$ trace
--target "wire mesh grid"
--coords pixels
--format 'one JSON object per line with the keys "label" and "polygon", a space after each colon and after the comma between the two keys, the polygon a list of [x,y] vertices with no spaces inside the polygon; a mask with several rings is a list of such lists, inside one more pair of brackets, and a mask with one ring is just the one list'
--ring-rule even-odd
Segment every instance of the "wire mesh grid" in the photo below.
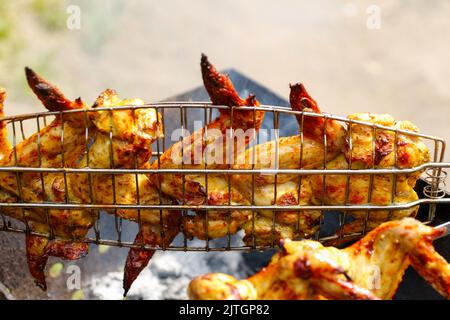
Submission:
{"label": "wire mesh grid", "polygon": [[[402,210],[429,203],[428,213],[424,219],[425,224],[433,220],[437,204],[447,202],[444,189],[446,173],[443,169],[450,168],[450,164],[442,163],[446,145],[443,139],[428,135],[331,115],[297,111],[278,106],[238,107],[215,106],[209,103],[189,102],[171,102],[133,106],[124,106],[55,112],[47,112],[5,117],[12,144],[13,166],[0,166],[0,174],[14,174],[17,188],[13,198],[0,199],[1,231],[29,233],[51,238],[58,237],[51,223],[50,212],[63,212],[68,216],[85,212],[95,216],[90,233],[69,237],[90,243],[135,248],[163,250],[204,251],[263,249],[276,246],[276,217],[279,212],[296,212],[298,220],[306,210],[318,210],[322,213],[312,238],[324,242],[342,241],[348,238],[355,239],[362,236],[369,230],[368,223],[371,215],[376,215],[378,211],[390,211],[385,220],[391,220],[394,210]],[[161,157],[174,141],[169,141],[167,134],[169,129],[177,127],[181,129],[180,142],[192,126],[192,118],[202,119],[205,124],[211,123],[214,116],[224,109],[228,110],[233,120],[233,112],[252,109],[254,119],[256,111],[264,111],[273,121],[275,148],[275,165],[270,168],[256,168],[254,162],[250,168],[234,169],[232,163],[218,169],[208,167],[207,161],[200,167],[184,166],[183,162],[176,168],[164,168],[161,164]],[[353,169],[350,159],[347,169],[327,169],[327,135],[323,133],[323,164],[318,168],[302,169],[303,146],[305,139],[302,128],[306,117],[324,119],[324,133],[329,120],[337,121],[347,127],[348,137],[348,152],[352,155],[353,145],[351,134],[353,124],[373,129],[372,142],[372,160],[375,156],[375,138],[378,131],[393,132],[394,140],[395,167],[377,168],[373,161],[371,168]],[[117,167],[114,162],[113,149],[113,124],[112,120],[109,135],[109,165],[104,167],[92,167],[89,151],[93,144],[88,114],[107,111],[111,118],[113,113],[122,110],[131,110],[135,122],[136,110],[151,109],[161,114],[158,125],[162,125],[164,134],[153,143],[151,162],[157,164],[156,168],[143,165],[139,166],[135,156],[132,166]],[[327,192],[326,181],[329,176],[346,176],[345,203],[331,206],[323,201],[319,204],[300,204],[302,189],[302,180],[312,176],[322,177],[323,195]],[[208,176],[219,175],[225,177],[229,195],[232,187],[230,180],[234,174],[251,175],[251,197],[248,204],[234,204],[230,195],[226,204],[214,205],[208,203]],[[122,239],[124,215],[118,214],[122,210],[136,210],[138,215],[133,219],[140,228],[145,210],[159,211],[159,229],[161,241],[156,244],[130,242]],[[298,133],[300,144],[297,169],[280,168],[278,157],[279,148],[278,144],[281,115],[300,119]],[[156,176],[167,175],[182,175],[182,198],[174,202],[162,201],[165,197],[160,186],[156,186],[157,203],[142,203],[139,182],[140,175]],[[204,240],[191,242],[181,223],[180,234],[184,235],[178,243],[168,243],[164,240],[168,232],[164,211],[181,211],[183,219],[200,215],[204,221]],[[399,135],[419,137],[429,146],[431,161],[414,168],[398,168],[397,150]],[[84,121],[84,139],[83,154],[86,158],[86,164],[67,165],[65,122],[69,114],[82,114]],[[405,203],[395,203],[397,176],[422,172],[428,184],[423,191],[425,198]],[[61,164],[57,166],[48,166],[43,163],[41,155],[46,146],[41,143],[41,134],[54,119],[59,119],[61,152]],[[279,176],[292,176],[299,183],[297,204],[283,205],[276,204]],[[209,233],[210,212],[218,211],[227,212],[225,242],[217,246],[212,245]],[[248,242],[234,241],[234,233],[231,228],[234,210],[251,212],[249,218],[252,226]],[[255,178],[262,175],[274,176],[273,201],[268,205],[255,205]],[[389,187],[391,203],[386,205],[371,204],[374,176],[391,175],[393,184]],[[186,176],[197,175],[204,177],[206,198],[202,203],[193,205],[186,201]],[[367,204],[351,204],[349,200],[351,176],[369,176],[369,191]],[[68,195],[68,181],[76,174],[87,176],[88,202],[73,202]],[[120,203],[117,199],[117,185],[115,180],[118,175],[133,176],[136,197],[133,203]],[[272,211],[272,239],[269,243],[259,244],[255,224],[260,211]],[[37,160],[33,165],[23,165],[17,151],[20,142],[29,139],[31,133],[35,133]],[[108,203],[96,202],[93,180],[97,176],[107,176],[111,179],[112,201]],[[43,199],[35,202],[27,200],[23,193],[23,176],[30,173],[37,175]],[[52,201],[47,198],[45,180],[50,175],[62,176],[62,201]],[[361,231],[349,234],[343,231],[350,215],[357,211],[365,212]],[[115,238],[104,238],[100,222],[103,215],[114,215]],[[29,225],[34,215],[44,216],[48,233]],[[338,223],[331,234],[324,234],[321,229],[331,217]],[[250,146],[259,142],[254,128],[255,137]],[[202,136],[205,141],[209,136],[206,129]],[[233,129],[227,132],[233,140]],[[232,120],[230,128],[235,128]]]}

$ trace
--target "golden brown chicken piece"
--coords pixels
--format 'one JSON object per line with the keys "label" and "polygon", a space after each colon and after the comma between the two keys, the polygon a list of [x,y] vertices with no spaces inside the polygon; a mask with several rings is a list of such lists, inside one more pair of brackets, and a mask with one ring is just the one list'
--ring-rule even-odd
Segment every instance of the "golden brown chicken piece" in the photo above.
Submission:
{"label": "golden brown chicken piece", "polygon": [[[298,123],[302,129],[303,135],[284,137],[264,143],[248,149],[237,157],[234,169],[301,169],[323,168],[324,164],[324,160],[332,160],[341,152],[345,142],[346,130],[339,122],[329,118],[325,123],[324,119],[318,117],[308,116],[303,117],[298,115]],[[302,84],[296,84],[291,86],[290,98],[291,109],[298,111],[321,113],[317,104],[310,96]],[[247,197],[251,195],[252,175],[234,175],[234,180],[239,189],[244,192]],[[256,186],[275,183],[275,175],[255,175]],[[277,178],[277,184],[297,178],[291,175],[279,175]],[[326,149],[325,146],[324,129],[326,132],[327,140]]]}
{"label": "golden brown chicken piece", "polygon": [[419,130],[415,125],[409,121],[396,121],[392,116],[385,114],[357,113],[348,116],[348,119],[370,123],[392,128],[392,130],[386,129],[375,129],[369,126],[353,123],[350,125],[349,132],[344,150],[347,158],[352,164],[352,169],[379,168],[389,168],[393,167],[404,168],[410,168],[421,165],[429,160],[429,150],[420,137],[399,133],[396,140],[395,130],[406,130],[417,134]]}
{"label": "golden brown chicken piece", "polygon": [[[126,168],[147,166],[151,155],[151,143],[163,132],[157,124],[162,122],[155,110],[146,108],[134,110],[95,111],[86,107],[79,99],[71,103],[58,89],[27,68],[27,78],[30,86],[48,110],[61,111],[86,108],[86,112],[64,114],[64,118],[58,117],[39,132],[17,145],[15,152],[11,151],[0,165],[7,166],[16,165],[17,153],[17,165],[31,167],[110,168]],[[41,202],[45,200],[63,203],[69,202],[76,203],[137,203],[136,194],[135,175],[120,175],[114,176],[102,174],[66,174],[28,173],[21,174],[18,185],[15,175],[8,172],[0,174],[1,197],[3,202],[16,202],[21,194],[24,202]],[[99,215],[89,210],[51,210],[39,209],[11,210],[7,209],[5,214],[26,222],[30,230],[45,235],[44,237],[27,234],[27,252],[31,272],[41,287],[45,289],[44,267],[49,254],[70,259],[79,258],[87,253],[88,244],[80,242]],[[97,100],[94,107],[113,107],[125,105],[143,105],[142,99],[121,100],[113,90],[106,90]],[[151,183],[145,175],[139,175],[138,181],[142,189],[141,196],[144,201],[149,198],[153,200],[158,190],[148,187]],[[126,219],[137,220],[137,214],[133,210],[118,213]],[[141,222],[154,221],[155,217],[149,217],[150,213],[143,210]],[[134,190],[124,189],[123,186],[133,186]],[[112,194],[115,186],[116,192],[116,200]],[[53,236],[58,238],[54,240],[48,240]],[[84,136],[88,129],[88,137]],[[158,210],[158,226],[160,225]],[[111,181],[115,180],[114,188]],[[64,134],[60,131],[63,126]],[[88,187],[91,182],[92,190]]]}
{"label": "golden brown chicken piece", "polygon": [[[153,109],[145,108],[133,110],[128,109],[120,110],[95,111],[95,108],[102,108],[126,106],[139,106],[145,104],[141,99],[121,100],[115,91],[108,89],[98,97],[91,112],[89,112],[89,118],[93,125],[90,133],[92,142],[87,153],[77,162],[80,168],[86,167],[99,169],[118,168],[130,169],[146,166],[151,157],[152,152],[151,145],[162,133],[162,123],[159,114]],[[124,204],[136,203],[136,188],[130,187],[135,181],[135,175],[131,174],[112,175],[108,174],[92,174],[93,199],[90,199],[89,174],[72,174],[71,179],[71,185],[76,199],[82,203],[111,204],[117,203]],[[136,213],[127,211],[126,213],[137,215]],[[123,186],[130,186],[129,190]]]}
{"label": "golden brown chicken piece", "polygon": [[[95,150],[89,157],[89,168],[148,168],[151,155],[151,144],[163,135],[161,116],[153,109],[145,108],[133,110],[117,110],[112,113],[100,110],[98,118],[92,120],[98,130],[95,137]],[[123,174],[112,176],[103,174],[92,176],[95,193],[93,202],[101,204],[170,204],[174,202],[160,193],[150,178],[143,174]],[[134,241],[135,245],[148,245],[164,247],[168,246],[179,231],[181,212],[176,210],[135,210],[123,209],[116,212],[122,218],[140,223],[140,229]],[[155,250],[130,249],[127,259],[124,272],[124,294],[126,295],[132,284],[139,274],[148,264]],[[114,92],[110,90],[100,96],[93,107],[108,107],[132,105],[137,106],[145,104],[141,99],[125,100],[120,100]],[[77,185],[88,186],[87,175],[83,175],[84,181],[71,180]],[[111,121],[114,129],[113,133],[112,146],[109,137]],[[104,157],[105,154],[110,154],[112,149],[114,156],[111,164],[111,157]],[[87,156],[80,162],[87,165]],[[86,188],[81,194],[88,194]]]}
{"label": "golden brown chicken piece", "polygon": [[[390,205],[391,203],[404,204],[418,200],[418,196],[413,188],[408,182],[408,180],[398,178],[395,182],[395,188],[394,199],[390,199],[394,187],[394,183],[392,175],[374,175],[372,179],[372,188],[369,175],[354,175],[348,177],[344,175],[327,175],[325,182],[325,195],[323,192],[323,178],[320,176],[311,176],[311,185],[313,188],[313,201],[315,204],[346,205],[346,188],[349,187],[348,198],[348,204],[361,205],[370,203],[374,205]],[[347,213],[355,217],[356,220],[343,226],[343,235],[347,235],[363,231],[366,223],[366,231],[370,230],[382,223],[389,220],[399,219],[405,217],[414,217],[418,211],[418,206],[401,210],[372,210],[367,213],[367,211],[348,211]],[[328,169],[348,169],[348,163],[344,155],[340,155],[335,159],[326,164]]]}
{"label": "golden brown chicken piece", "polygon": [[[302,129],[304,136],[311,139],[325,143],[325,136],[326,138],[326,153],[323,151],[325,159],[330,160],[335,157],[337,153],[341,152],[346,134],[345,130],[340,122],[326,117],[316,117],[308,115],[297,115],[298,121]],[[290,86],[291,89],[289,98],[292,110],[321,114],[322,113],[317,103],[309,94],[302,83],[298,83]]]}
{"label": "golden brown chicken piece", "polygon": [[[248,245],[264,246],[271,245],[276,245],[283,239],[309,238],[317,231],[322,213],[318,210],[286,211],[279,211],[263,210],[256,213],[255,218],[245,223],[243,227],[245,231],[244,242]],[[275,189],[275,184],[270,184],[259,188],[255,190],[254,201],[256,205],[272,205],[275,203],[280,206],[306,205],[310,205],[312,197],[309,181],[304,177],[300,183],[296,179],[279,184],[277,184],[277,191],[276,189],[277,200],[274,202]]]}
{"label": "golden brown chicken piece", "polygon": [[[140,106],[145,103],[139,99],[123,100],[112,90],[107,90],[98,97],[88,118],[91,124],[89,139],[92,143],[88,151],[77,164],[78,167],[100,168],[147,168],[151,155],[151,144],[158,138],[162,136],[162,119],[155,109],[143,108],[108,111],[95,111],[94,108],[101,108],[125,106]],[[69,200],[78,203],[113,204],[158,204],[170,203],[167,197],[159,197],[158,191],[145,174],[122,174],[117,175],[101,174],[71,174],[68,186],[73,193]],[[170,212],[166,210],[118,210],[117,213],[120,217],[140,223],[141,229],[136,237],[135,244],[142,244],[168,246],[167,239],[172,238],[179,232],[178,227],[180,213],[175,211]],[[125,293],[142,270],[148,263],[154,251],[147,250],[131,249],[126,263],[124,281]],[[78,124],[83,127],[83,122]]]}
{"label": "golden brown chicken piece", "polygon": [[[329,119],[325,125],[325,119],[309,116],[298,116],[298,121],[304,135],[285,137],[255,146],[238,155],[234,169],[285,169],[322,169],[325,159],[332,159],[340,153],[345,143],[345,129],[336,121]],[[309,178],[293,175],[262,175],[258,174],[253,177],[247,174],[237,174],[232,177],[234,183],[242,194],[249,199],[253,199],[254,205],[271,205],[276,204],[281,206],[304,205],[311,205],[313,197]],[[311,237],[317,230],[320,222],[321,214],[320,210],[303,210],[301,211],[264,211],[257,213],[256,222],[250,221],[245,224],[246,235],[244,240],[247,244],[266,245],[278,243],[282,239],[287,238],[291,239]],[[302,84],[291,85],[290,102],[293,110],[320,113],[319,107],[307,92]],[[324,132],[326,132],[327,140],[325,146]]]}
{"label": "golden brown chicken piece", "polygon": [[[67,118],[56,117],[49,125],[43,128],[37,133],[20,143],[3,158],[0,165],[7,166],[42,167],[47,168],[71,165],[77,160],[77,156],[83,152],[84,148],[84,129],[72,124],[72,116],[67,116]],[[27,77],[29,85],[38,96],[45,104],[46,108],[52,111],[60,110],[62,104],[69,109],[81,109],[86,108],[85,104],[79,99],[71,101],[64,97],[60,91],[35,73],[30,69],[26,68]],[[25,173],[21,177],[24,182],[30,184],[29,188],[22,188],[22,192],[25,202],[40,202],[44,197],[41,182],[39,173]],[[0,185],[6,190],[12,193],[19,193],[19,188],[17,179],[15,174],[10,172],[0,174]],[[67,135],[62,139],[61,130],[62,126]],[[50,100],[53,96],[58,98],[54,101]],[[48,93],[53,90],[57,93]],[[63,151],[67,156],[63,157]]]}
{"label": "golden brown chicken piece", "polygon": [[[233,150],[233,155],[237,155],[249,142],[256,134],[262,123],[264,112],[238,108],[242,106],[259,106],[257,100],[251,94],[246,100],[239,97],[230,79],[225,75],[220,74],[209,62],[206,56],[202,54],[201,63],[201,68],[204,84],[213,104],[234,107],[233,109],[221,109],[219,117],[205,127],[171,146],[159,159],[152,164],[152,168],[157,168],[214,169],[227,168],[232,165],[234,158],[227,150],[232,144]],[[245,205],[250,203],[230,184],[225,175],[203,175],[161,174],[154,177],[163,192],[184,204],[197,205],[205,204],[212,205]],[[241,210],[225,211],[197,212],[195,217],[184,217],[183,230],[187,237],[197,237],[201,239],[222,237],[230,233],[235,233],[242,224],[248,220],[250,212]],[[240,131],[246,133],[242,141],[234,137],[232,143],[227,137],[231,128],[235,132]],[[195,162],[195,156],[198,152],[202,155],[199,160]],[[208,224],[204,223],[207,218]]]}
{"label": "golden brown chicken piece", "polygon": [[444,233],[446,228],[435,228],[429,227],[412,218],[383,223],[359,241],[344,249],[323,246],[319,242],[308,240],[298,242],[287,240],[282,244],[280,252],[274,256],[268,266],[246,280],[238,280],[226,274],[208,274],[196,278],[189,284],[188,293],[191,299],[363,299],[392,299],[402,279],[404,273],[410,265],[444,297],[450,298],[450,265],[433,248],[432,241]]}
{"label": "golden brown chicken piece", "polygon": [[[353,123],[348,131],[347,142],[342,155],[327,163],[327,169],[348,169],[391,168],[410,168],[418,166],[429,161],[429,154],[428,149],[421,138],[401,133],[395,139],[395,131],[384,129],[374,129],[367,125]],[[349,204],[360,205],[369,203],[376,205],[404,204],[415,201],[419,198],[413,188],[421,172],[407,175],[372,175],[354,175],[348,177],[344,175],[329,175],[325,177],[325,190],[323,176],[310,176],[311,184],[316,204],[340,205]],[[407,209],[397,210],[347,211],[357,220],[344,226],[343,233],[347,234],[370,230],[383,222],[409,216],[414,217],[418,210],[418,206]],[[413,132],[418,132],[418,128],[408,121],[396,121],[389,115],[380,115],[363,113],[349,115],[348,119],[377,124],[395,129],[407,130]],[[367,223],[367,227],[364,231],[364,223]],[[346,192],[348,186],[348,200]]]}
{"label": "golden brown chicken piece", "polygon": [[[35,277],[37,283],[41,288],[46,289],[45,277],[43,270],[49,255],[59,256],[68,259],[73,259],[81,257],[87,253],[88,247],[86,243],[78,243],[64,239],[78,239],[84,236],[93,222],[92,217],[87,212],[80,210],[71,211],[67,210],[27,209],[4,208],[3,213],[24,222],[30,232],[26,235],[27,255],[31,274]],[[68,116],[67,119],[56,118],[48,125],[35,134],[20,143],[6,154],[1,161],[0,166],[49,167],[55,167],[70,166],[80,155],[84,151],[82,141],[84,130],[72,124],[72,116]],[[64,178],[62,174],[46,173],[21,173],[1,172],[0,177],[0,184],[3,202],[18,202],[19,198],[26,202],[41,202],[45,201],[60,202],[64,196],[61,193],[61,188],[64,184]],[[36,74],[32,70],[27,68],[26,71],[29,84],[39,96],[49,110],[58,110],[62,104],[65,108],[76,109],[85,107],[80,98],[72,102],[63,96],[61,92]],[[64,127],[66,138],[62,139],[61,128]],[[36,232],[47,236],[45,237],[34,235],[31,232]],[[49,240],[48,238],[55,236],[60,239]]]}

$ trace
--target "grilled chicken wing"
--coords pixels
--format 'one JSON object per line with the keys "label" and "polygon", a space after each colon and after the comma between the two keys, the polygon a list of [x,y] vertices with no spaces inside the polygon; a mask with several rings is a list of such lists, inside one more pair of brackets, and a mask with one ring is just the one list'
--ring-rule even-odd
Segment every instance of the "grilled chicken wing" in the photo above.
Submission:
{"label": "grilled chicken wing", "polygon": [[[49,111],[61,111],[85,108],[85,112],[63,114],[38,132],[18,145],[2,159],[1,166],[52,167],[89,168],[127,168],[148,166],[148,162],[151,156],[151,143],[163,132],[157,124],[162,122],[156,111],[147,108],[133,110],[95,111],[94,108],[128,105],[143,105],[142,99],[121,100],[113,90],[106,90],[97,100],[93,109],[88,108],[80,99],[71,102],[56,88],[29,69],[25,69],[30,86]],[[23,173],[17,180],[15,174],[9,173],[0,173],[1,198],[5,202],[15,202],[21,198],[26,202],[36,202],[49,201],[57,203],[92,203],[111,204],[116,203],[137,204],[136,182],[141,186],[142,191],[140,196],[143,202],[151,200],[153,205],[158,192],[145,175],[139,175],[136,180],[135,175],[118,175],[92,174],[76,173],[64,175],[59,173]],[[31,272],[41,287],[46,289],[44,269],[48,256],[57,256],[69,259],[76,259],[86,254],[88,248],[87,244],[80,241],[99,216],[91,210],[83,210],[5,209],[4,213],[25,222],[31,231],[46,235],[45,237],[27,234],[27,252]],[[156,213],[142,210],[142,222],[155,221]],[[138,214],[132,210],[118,212],[122,217],[132,220],[137,220]],[[56,236],[56,240],[49,240],[48,236]],[[116,188],[115,199],[112,193]],[[160,225],[158,210],[158,226]],[[132,186],[132,190],[125,188]]]}
{"label": "grilled chicken wing", "polygon": [[[258,101],[251,94],[246,100],[239,97],[230,79],[225,75],[220,74],[209,62],[206,56],[202,54],[201,63],[201,68],[204,84],[213,104],[234,107],[220,110],[220,116],[205,127],[171,146],[159,159],[152,164],[152,168],[161,168],[212,169],[227,168],[233,164],[235,157],[249,142],[260,128],[264,115],[263,111],[244,109],[238,107],[243,106],[259,106]],[[155,176],[162,191],[182,203],[193,205],[207,204],[212,205],[245,205],[249,203],[231,183],[225,175],[197,175],[165,174]],[[219,211],[199,212],[193,217],[185,217],[183,224],[183,231],[189,237],[197,237],[201,239],[222,237],[230,233],[235,233],[241,225],[249,219],[249,211],[234,210],[230,213],[224,209]],[[238,130],[245,134],[242,141],[233,136],[233,141],[228,141],[229,129],[233,135]],[[196,153],[203,155],[196,164],[194,157]],[[233,156],[226,150],[233,144]],[[205,220],[209,220],[207,226]]]}
{"label": "grilled chicken wing", "polygon": [[[141,99],[121,100],[115,92],[108,89],[99,96],[93,106],[92,112],[88,112],[90,145],[88,150],[77,163],[77,167],[102,169],[107,168],[147,168],[151,155],[151,144],[158,138],[162,136],[162,118],[154,109],[145,108],[139,109],[110,110],[94,111],[99,108],[113,108],[123,106],[139,106],[145,104]],[[121,174],[117,175],[76,173],[70,175],[68,185],[70,193],[70,201],[77,203],[112,204],[151,204],[170,203],[168,198],[163,196],[159,197],[159,192],[147,176],[142,174]],[[140,228],[134,244],[145,245],[170,245],[165,240],[173,237],[172,234],[178,233],[178,227],[179,212],[170,212],[166,210],[118,210],[117,214],[121,217],[132,221],[140,222]],[[131,249],[125,266],[124,287],[126,293],[143,268],[147,265],[154,251],[135,249]],[[79,126],[84,127],[80,117]],[[92,215],[97,217],[98,213]]]}
{"label": "grilled chicken wing", "polygon": [[[389,115],[380,115],[363,113],[349,115],[349,120],[362,121],[388,127],[393,129],[375,129],[366,125],[355,123],[351,123],[348,131],[344,153],[326,164],[327,169],[350,169],[387,168],[410,168],[418,166],[429,161],[429,150],[419,137],[400,133],[396,139],[395,134],[396,129],[418,132],[417,127],[408,121],[396,121]],[[314,203],[323,203],[331,205],[358,204],[372,204],[376,205],[403,204],[415,201],[419,198],[413,188],[421,172],[417,172],[412,174],[395,176],[391,174],[377,175],[355,175],[351,176],[339,175],[317,176],[312,176],[310,180],[314,196]],[[409,216],[414,217],[418,210],[418,206],[402,210],[353,211],[349,211],[357,220],[344,226],[343,234],[348,234],[362,231],[365,223],[369,230],[386,221]]]}
{"label": "grilled chicken wing", "polygon": [[[310,238],[317,230],[320,222],[321,214],[320,210],[280,211],[263,210],[256,214],[255,218],[245,223],[243,227],[245,231],[244,242],[249,245],[257,245],[261,246],[268,245],[276,245],[281,239]],[[301,179],[300,182],[296,179],[276,185],[276,201],[274,201],[275,190],[275,184],[271,184],[255,189],[254,200],[255,205],[271,205],[275,203],[280,206],[307,205],[311,204],[312,195],[311,193],[312,189],[307,179]]]}
{"label": "grilled chicken wing", "polygon": [[[146,108],[138,109],[132,110],[114,110],[114,112],[103,111],[92,113],[91,119],[97,129],[89,156],[82,159],[80,165],[95,168],[149,168],[149,162],[151,155],[151,144],[163,135],[161,116],[153,109]],[[92,184],[95,191],[94,202],[101,204],[138,204],[149,205],[174,203],[171,199],[160,192],[152,179],[145,174],[125,174],[115,175],[99,174],[92,177]],[[168,246],[179,231],[181,212],[176,210],[154,210],[142,209],[138,210],[124,209],[116,212],[122,218],[140,223],[140,229],[135,239],[134,244],[142,246],[147,245],[164,247]],[[132,284],[142,270],[146,267],[155,251],[132,248],[128,254],[124,272],[124,294],[126,295]],[[143,105],[143,101],[139,99],[127,100],[120,100],[114,91],[107,90],[99,97],[94,105],[95,108],[125,106],[129,105],[138,106]],[[85,187],[81,194],[88,195],[88,175],[78,175],[79,179],[71,179],[74,184]],[[112,129],[112,141],[109,134]]]}
{"label": "grilled chicken wing", "polygon": [[[282,137],[264,144],[260,144],[248,149],[237,157],[234,169],[300,169],[323,168],[325,159],[331,160],[339,154],[344,146],[346,131],[339,122],[331,119],[326,120],[326,126],[322,118],[310,116],[301,116],[297,116],[299,125],[302,129],[303,134],[289,137]],[[321,113],[317,104],[310,96],[302,84],[296,84],[291,86],[290,103],[293,110]],[[249,175],[234,175],[236,182],[247,196],[251,194],[252,177]],[[275,183],[275,175],[255,175],[256,185],[266,185],[270,183]],[[277,183],[281,183],[295,178],[295,176],[287,175],[281,175],[277,177]],[[325,141],[323,131],[326,130],[327,142],[325,147]]]}
{"label": "grilled chicken wing", "polygon": [[[31,274],[35,277],[37,283],[41,288],[46,289],[44,268],[49,255],[59,256],[68,259],[74,259],[83,256],[87,253],[88,247],[86,243],[78,243],[74,240],[84,236],[94,221],[88,212],[81,210],[20,209],[14,208],[4,208],[3,213],[26,223],[29,231],[26,236],[27,255]],[[73,124],[71,115],[66,120],[58,116],[48,125],[10,150],[2,159],[0,165],[6,166],[41,167],[45,168],[71,166],[79,155],[84,151],[84,130]],[[0,177],[0,184],[3,202],[16,202],[20,199],[25,202],[36,203],[45,201],[58,202],[64,202],[64,175],[57,173],[41,173],[31,172],[15,174],[11,172],[1,172]],[[79,99],[71,101],[64,97],[60,91],[40,77],[27,67],[26,71],[29,84],[48,109],[53,110],[58,110],[62,104],[64,108],[77,109],[85,108],[84,103]],[[63,126],[66,137],[63,138],[61,129]],[[47,236],[37,236],[31,232],[42,234]],[[60,239],[49,240],[53,235]]]}
{"label": "grilled chicken wing", "polygon": [[[303,135],[285,137],[255,146],[238,155],[234,169],[294,169],[304,169],[323,168],[324,159],[332,159],[340,153],[345,141],[345,129],[336,121],[330,119],[326,121],[322,118],[310,116],[297,116]],[[271,205],[276,204],[282,206],[312,204],[313,196],[309,178],[292,175],[254,175],[237,174],[232,177],[234,183],[245,197],[252,200],[257,205]],[[263,211],[258,213],[255,222],[251,221],[247,222],[245,226],[246,236],[243,240],[249,244],[265,245],[274,244],[285,238],[291,239],[309,237],[315,233],[320,222],[321,212],[317,210],[303,210],[301,211]],[[319,107],[307,92],[302,84],[291,85],[290,103],[294,110],[320,113]],[[326,144],[323,136],[325,131],[327,137]]]}
{"label": "grilled chicken wing", "polygon": [[403,130],[418,134],[419,130],[414,124],[409,121],[395,121],[392,116],[384,114],[356,113],[348,116],[348,120],[361,121],[392,128],[391,130],[387,129],[377,129],[356,123],[351,123],[345,147],[345,153],[349,162],[351,162],[353,169],[376,168],[388,168],[392,167],[405,168],[410,168],[421,165],[429,160],[429,153],[428,149],[420,137],[399,133],[396,139],[396,130]]}
{"label": "grilled chicken wing", "polygon": [[444,233],[445,229],[436,229],[425,225],[412,218],[388,222],[379,226],[359,241],[344,249],[323,246],[319,242],[308,240],[298,242],[287,240],[282,244],[280,252],[274,256],[268,266],[246,280],[238,280],[226,274],[207,274],[194,279],[189,286],[188,293],[191,299],[355,299],[392,299],[401,281],[406,268],[410,265],[430,283],[443,297],[450,298],[450,266],[433,248],[432,241]]}

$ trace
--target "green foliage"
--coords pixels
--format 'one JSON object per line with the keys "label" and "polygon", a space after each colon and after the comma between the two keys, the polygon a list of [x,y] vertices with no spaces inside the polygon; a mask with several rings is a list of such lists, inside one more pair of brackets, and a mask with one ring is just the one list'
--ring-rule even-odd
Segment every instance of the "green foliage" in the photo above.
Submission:
{"label": "green foliage", "polygon": [[63,30],[65,25],[65,5],[66,1],[54,0],[38,0],[8,1],[0,0],[0,59],[4,59],[12,55],[17,54],[21,47],[21,37],[19,25],[22,19],[27,15],[35,19],[42,28],[44,28],[50,32]]}
{"label": "green foliage", "polygon": [[0,59],[4,59],[11,55],[14,51],[14,50],[18,49],[18,41],[13,38],[14,20],[11,11],[10,3],[6,1],[0,1]]}
{"label": "green foliage", "polygon": [[0,1],[0,41],[3,41],[9,37],[11,33],[12,20],[9,8],[8,2],[4,1]]}
{"label": "green foliage", "polygon": [[51,46],[38,47],[39,50],[34,57],[29,55],[25,50],[36,45],[38,38],[45,41],[46,37],[50,37],[55,33],[60,33],[65,31],[66,12],[67,0],[0,0],[0,85],[9,88],[15,88],[10,95],[10,97],[15,94],[21,96],[20,91],[25,84],[23,77],[23,70],[17,66],[25,64],[42,65],[45,67],[51,60],[55,48]]}
{"label": "green foliage", "polygon": [[32,0],[31,7],[33,12],[44,27],[50,30],[59,30],[63,28],[65,23],[65,11],[64,7],[65,1],[55,0]]}
{"label": "green foliage", "polygon": [[56,278],[60,276],[64,268],[64,266],[62,263],[58,262],[54,264],[49,268],[48,273],[51,278]]}

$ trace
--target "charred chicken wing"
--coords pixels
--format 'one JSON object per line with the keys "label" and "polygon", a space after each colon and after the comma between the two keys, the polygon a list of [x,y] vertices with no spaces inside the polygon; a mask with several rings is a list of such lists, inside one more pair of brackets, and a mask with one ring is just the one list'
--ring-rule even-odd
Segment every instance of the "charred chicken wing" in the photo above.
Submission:
{"label": "charred chicken wing", "polygon": [[281,246],[281,250],[272,259],[268,266],[246,280],[238,280],[226,274],[207,274],[194,279],[189,285],[188,294],[191,299],[363,299],[392,299],[402,279],[404,273],[410,265],[444,297],[450,298],[450,265],[433,248],[432,241],[444,233],[445,228],[437,229],[425,225],[412,218],[388,222],[379,226],[359,241],[344,249],[325,247],[318,242],[310,240],[296,241],[286,240]]}

